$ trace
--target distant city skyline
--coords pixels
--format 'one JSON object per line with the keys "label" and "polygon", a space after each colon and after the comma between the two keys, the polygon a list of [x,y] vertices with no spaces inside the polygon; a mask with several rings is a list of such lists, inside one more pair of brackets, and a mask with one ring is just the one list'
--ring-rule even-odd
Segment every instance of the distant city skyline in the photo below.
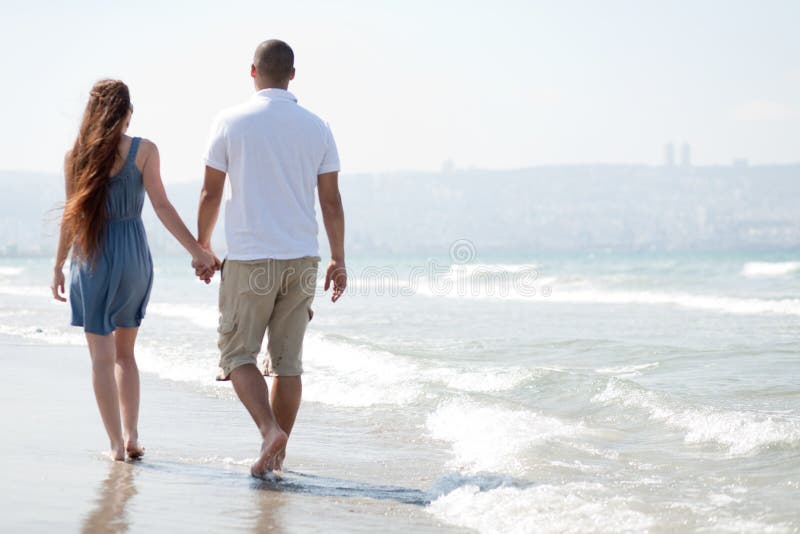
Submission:
{"label": "distant city skyline", "polygon": [[663,165],[665,143],[673,142],[673,165],[728,165],[737,160],[756,164],[800,162],[800,113],[800,41],[795,26],[800,17],[800,3],[791,1],[735,2],[717,0],[640,3],[632,0],[542,2],[513,0],[495,6],[449,0],[363,3],[352,0],[330,3],[319,0],[276,4],[248,0],[225,6],[205,0],[184,4],[142,0],[134,4],[111,4],[95,0],[55,3],[34,0],[23,3],[3,2],[4,31],[0,36],[0,67],[7,82],[0,89],[0,109],[5,125],[0,131],[0,169],[59,173],[64,150],[72,143],[89,88],[100,77],[118,77],[129,83],[136,108],[130,131],[158,142],[166,182],[198,181],[202,175],[201,158],[209,125],[218,110],[248,98],[253,90],[248,74],[253,48],[262,39],[278,36],[295,48],[297,76],[290,88],[300,102],[330,122],[339,146],[344,174],[456,168],[508,169],[563,164],[625,163]]}

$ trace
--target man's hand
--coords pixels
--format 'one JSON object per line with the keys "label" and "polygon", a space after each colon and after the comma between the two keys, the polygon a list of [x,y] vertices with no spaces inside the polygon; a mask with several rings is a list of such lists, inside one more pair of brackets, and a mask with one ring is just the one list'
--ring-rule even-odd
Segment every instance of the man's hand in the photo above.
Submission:
{"label": "man's hand", "polygon": [[192,266],[195,270],[195,274],[203,281],[207,284],[209,284],[213,276],[215,271],[221,267],[221,263],[218,257],[213,252],[209,246],[201,246],[199,251],[193,259],[192,262]]}
{"label": "man's hand", "polygon": [[324,290],[327,291],[333,283],[333,291],[331,299],[332,302],[336,302],[343,294],[346,288],[347,282],[347,276],[346,267],[343,261],[331,260],[328,266],[325,279]]}

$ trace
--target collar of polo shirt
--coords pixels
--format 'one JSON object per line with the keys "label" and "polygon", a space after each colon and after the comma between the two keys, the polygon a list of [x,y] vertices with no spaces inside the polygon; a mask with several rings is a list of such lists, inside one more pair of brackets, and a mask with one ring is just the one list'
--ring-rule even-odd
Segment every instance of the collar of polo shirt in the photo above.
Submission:
{"label": "collar of polo shirt", "polygon": [[256,92],[254,95],[254,98],[260,98],[272,100],[281,100],[286,101],[297,102],[297,98],[293,94],[287,90],[282,89],[278,88],[267,88]]}

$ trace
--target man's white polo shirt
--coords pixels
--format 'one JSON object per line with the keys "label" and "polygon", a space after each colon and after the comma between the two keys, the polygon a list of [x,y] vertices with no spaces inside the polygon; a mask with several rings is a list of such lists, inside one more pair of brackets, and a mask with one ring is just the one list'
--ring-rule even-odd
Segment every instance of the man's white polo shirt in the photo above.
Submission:
{"label": "man's white polo shirt", "polygon": [[298,105],[295,97],[286,90],[271,88],[259,91],[247,102],[225,110],[219,114],[211,131],[205,161],[206,166],[228,173],[230,189],[225,208],[225,220],[228,258],[236,260],[272,259],[289,259],[318,255],[317,226],[315,211],[315,192],[318,175],[339,170],[339,160],[334,138],[327,124],[313,113]]}

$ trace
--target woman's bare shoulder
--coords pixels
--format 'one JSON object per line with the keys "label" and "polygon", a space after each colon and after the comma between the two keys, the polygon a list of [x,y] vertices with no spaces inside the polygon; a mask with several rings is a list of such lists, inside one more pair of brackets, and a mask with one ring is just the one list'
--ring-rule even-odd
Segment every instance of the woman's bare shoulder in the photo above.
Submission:
{"label": "woman's bare shoulder", "polygon": [[152,140],[145,138],[141,138],[136,159],[139,168],[143,168],[149,159],[150,160],[154,155],[158,157],[158,147]]}
{"label": "woman's bare shoulder", "polygon": [[140,149],[150,150],[157,149],[157,146],[155,142],[150,139],[142,137],[141,139],[140,137]]}

